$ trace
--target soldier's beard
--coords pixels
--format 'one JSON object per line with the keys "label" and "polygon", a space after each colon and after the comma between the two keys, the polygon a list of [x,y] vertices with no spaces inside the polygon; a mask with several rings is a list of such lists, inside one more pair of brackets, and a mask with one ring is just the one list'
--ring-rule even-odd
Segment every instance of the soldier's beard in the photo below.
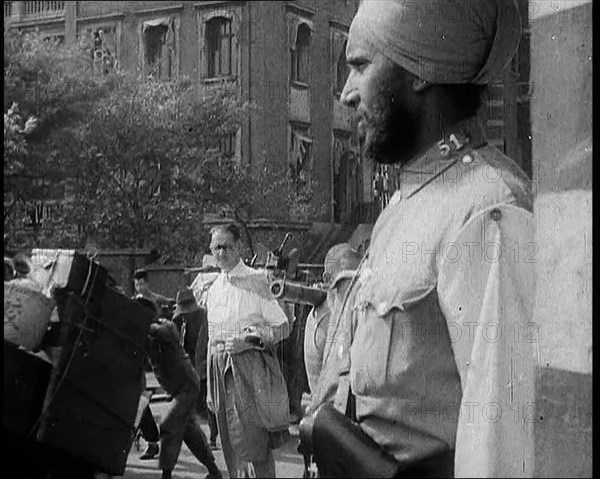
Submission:
{"label": "soldier's beard", "polygon": [[416,153],[417,145],[419,119],[417,115],[400,106],[389,97],[381,109],[371,114],[362,114],[368,126],[363,137],[364,143],[364,153],[366,158],[381,164],[404,164]]}

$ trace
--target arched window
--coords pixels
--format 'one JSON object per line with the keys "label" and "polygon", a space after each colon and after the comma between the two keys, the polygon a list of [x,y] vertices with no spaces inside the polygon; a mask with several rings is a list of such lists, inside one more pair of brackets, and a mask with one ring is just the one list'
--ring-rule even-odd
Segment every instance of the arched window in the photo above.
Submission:
{"label": "arched window", "polygon": [[347,64],[346,57],[346,51],[347,41],[345,41],[338,57],[336,67],[336,90],[339,94],[342,92],[348,77],[349,72],[349,68]]}
{"label": "arched window", "polygon": [[235,76],[235,66],[232,53],[233,45],[232,20],[222,17],[217,17],[208,21],[206,25],[206,41],[208,65],[208,78],[228,76]]}
{"label": "arched window", "polygon": [[152,68],[158,68],[161,60],[162,50],[168,30],[168,26],[160,24],[160,25],[147,27],[145,32],[146,36],[146,58],[148,65]]}
{"label": "arched window", "polygon": [[176,40],[175,42],[176,28],[176,23],[169,17],[165,17],[143,22],[143,28],[145,72],[155,78],[167,81],[172,79],[176,73],[177,69]]}
{"label": "arched window", "polygon": [[296,42],[291,51],[291,80],[297,82],[308,84],[309,78],[309,53],[311,30],[307,24],[303,23],[298,26]]}

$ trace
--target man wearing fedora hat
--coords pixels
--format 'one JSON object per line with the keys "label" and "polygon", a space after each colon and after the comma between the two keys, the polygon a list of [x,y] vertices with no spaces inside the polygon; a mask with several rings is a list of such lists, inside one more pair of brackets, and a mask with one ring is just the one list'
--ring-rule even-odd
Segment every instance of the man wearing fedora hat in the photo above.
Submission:
{"label": "man wearing fedora hat", "polygon": [[196,350],[196,345],[201,326],[202,316],[200,308],[196,302],[192,291],[188,289],[184,289],[179,291],[176,296],[176,303],[173,315],[173,321],[177,327],[180,333],[183,349],[188,355],[192,363],[195,364]]}

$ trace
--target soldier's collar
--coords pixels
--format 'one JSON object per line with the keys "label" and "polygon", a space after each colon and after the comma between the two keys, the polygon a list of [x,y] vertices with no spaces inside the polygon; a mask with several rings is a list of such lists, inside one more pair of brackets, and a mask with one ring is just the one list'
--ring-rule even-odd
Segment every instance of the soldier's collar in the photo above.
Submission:
{"label": "soldier's collar", "polygon": [[356,276],[358,271],[354,270],[341,270],[335,277],[332,283],[327,289],[332,290],[337,289],[344,280],[350,280]]}
{"label": "soldier's collar", "polygon": [[399,190],[394,194],[396,202],[402,199],[407,199],[419,192],[434,180],[438,178],[463,159],[465,163],[473,160],[467,155],[470,151],[484,146],[487,142],[481,121],[475,116],[466,119],[454,125],[444,132],[444,137],[433,145],[423,153],[418,155],[400,168],[399,173]]}

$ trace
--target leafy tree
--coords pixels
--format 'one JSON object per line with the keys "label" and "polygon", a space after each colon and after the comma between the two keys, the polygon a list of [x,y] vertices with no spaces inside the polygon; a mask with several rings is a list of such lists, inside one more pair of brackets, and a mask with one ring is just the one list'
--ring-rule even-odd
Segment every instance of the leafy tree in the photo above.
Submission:
{"label": "leafy tree", "polygon": [[[94,100],[107,94],[110,82],[105,78],[96,78],[90,73],[85,53],[78,45],[69,46],[59,45],[57,41],[47,40],[37,32],[23,34],[15,30],[9,29],[4,31],[4,100],[5,122],[4,206],[5,234],[13,245],[27,247],[45,243],[50,240],[55,246],[71,246],[56,238],[52,227],[41,229],[39,224],[33,221],[32,233],[23,228],[26,223],[31,222],[32,204],[48,198],[60,196],[60,182],[63,173],[57,169],[54,161],[57,153],[47,140],[50,133],[78,121],[90,107]],[[28,129],[25,123],[20,134],[14,126],[27,117],[30,122]],[[7,150],[7,132],[10,136]],[[11,140],[17,141],[12,149]],[[35,117],[35,125],[30,123]]]}
{"label": "leafy tree", "polygon": [[33,116],[24,121],[19,111],[18,105],[15,102],[4,115],[4,190],[13,192],[7,196],[5,194],[4,215],[5,224],[8,219],[13,217],[18,206],[21,201],[20,193],[24,188],[22,182],[27,179],[25,173],[26,167],[27,148],[26,137],[33,131],[37,125],[37,120]]}
{"label": "leafy tree", "polygon": [[[280,215],[303,220],[313,214],[310,207],[311,185],[298,186],[284,167],[281,171],[265,168],[255,172],[219,150],[222,136],[236,132],[253,107],[239,101],[235,87],[224,85],[200,86],[186,79],[168,82],[141,78],[133,72],[115,71],[103,76],[94,75],[85,42],[71,46],[46,41],[38,34],[5,33],[5,178],[7,167],[12,173],[11,181],[5,183],[5,226],[11,241],[19,246],[80,247],[91,241],[101,248],[158,248],[163,262],[192,262],[198,252],[206,249],[208,238],[202,223],[208,214],[235,219],[245,228],[247,245],[252,253],[252,242],[246,226],[252,218]],[[54,224],[34,225],[33,234],[25,234],[19,223],[30,200],[43,200],[53,196],[63,198],[61,212]],[[27,127],[22,118],[35,114],[37,124]],[[10,196],[20,206],[7,211],[7,200]],[[7,112],[7,104],[19,103]],[[7,140],[10,154],[6,156]]]}

